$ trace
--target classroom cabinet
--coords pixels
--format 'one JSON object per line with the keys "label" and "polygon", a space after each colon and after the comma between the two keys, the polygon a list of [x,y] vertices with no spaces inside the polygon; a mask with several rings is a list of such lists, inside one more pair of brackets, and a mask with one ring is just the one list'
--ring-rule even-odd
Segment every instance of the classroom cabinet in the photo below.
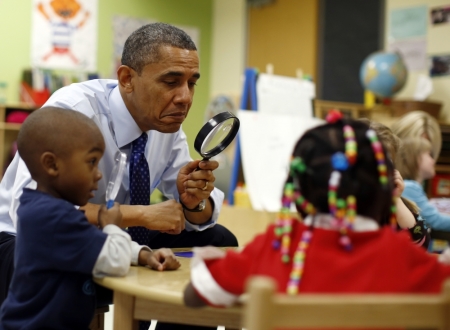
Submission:
{"label": "classroom cabinet", "polygon": [[2,169],[0,177],[2,177],[8,165],[12,158],[15,151],[15,147],[14,144],[16,140],[21,126],[21,122],[30,112],[36,110],[35,106],[24,104],[26,103],[14,103],[12,104],[0,104],[0,162]]}

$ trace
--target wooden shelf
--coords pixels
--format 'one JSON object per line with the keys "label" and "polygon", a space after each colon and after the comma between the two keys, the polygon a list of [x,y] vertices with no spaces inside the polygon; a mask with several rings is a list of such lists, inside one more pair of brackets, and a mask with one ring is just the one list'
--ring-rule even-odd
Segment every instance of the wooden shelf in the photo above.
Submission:
{"label": "wooden shelf", "polygon": [[436,173],[450,173],[450,165],[438,164],[437,165],[436,163],[435,168]]}
{"label": "wooden shelf", "polygon": [[1,178],[8,165],[9,161],[11,157],[11,149],[13,142],[17,140],[17,138],[21,125],[17,123],[7,123],[5,122],[7,114],[8,114],[12,111],[32,111],[37,110],[35,106],[29,104],[16,102],[16,103],[0,104],[0,165],[2,169],[0,173],[0,178]]}
{"label": "wooden shelf", "polygon": [[0,122],[0,129],[5,130],[19,131],[21,126],[21,124],[10,123]]}

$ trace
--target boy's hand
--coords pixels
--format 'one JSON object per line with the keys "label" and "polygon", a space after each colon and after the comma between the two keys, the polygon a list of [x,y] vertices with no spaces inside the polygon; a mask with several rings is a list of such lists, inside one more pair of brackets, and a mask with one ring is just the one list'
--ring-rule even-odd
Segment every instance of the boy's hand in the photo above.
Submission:
{"label": "boy's hand", "polygon": [[147,265],[152,269],[160,271],[167,270],[175,270],[179,268],[180,264],[171,250],[166,248],[155,250],[152,252],[142,249],[139,254],[139,264],[144,266]]}
{"label": "boy's hand", "polygon": [[119,203],[114,203],[114,206],[109,209],[107,209],[105,205],[102,205],[99,210],[98,215],[98,223],[100,227],[101,228],[102,228],[109,224],[113,224],[118,226],[121,227],[122,221],[122,214],[119,207]]}

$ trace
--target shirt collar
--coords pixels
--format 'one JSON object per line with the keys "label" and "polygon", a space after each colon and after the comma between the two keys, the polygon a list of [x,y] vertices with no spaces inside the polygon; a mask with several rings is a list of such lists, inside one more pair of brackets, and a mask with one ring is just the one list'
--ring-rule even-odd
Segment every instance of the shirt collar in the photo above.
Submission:
{"label": "shirt collar", "polygon": [[[353,231],[357,232],[374,231],[379,229],[378,223],[374,220],[370,218],[361,216],[356,216],[352,228]],[[332,230],[339,230],[339,228],[334,228],[332,219],[335,219],[331,215],[327,214],[316,214],[314,221],[314,228],[320,228]],[[304,219],[304,224],[308,226],[311,225],[312,220],[313,216],[309,215]]]}
{"label": "shirt collar", "polygon": [[109,104],[111,111],[112,120],[117,144],[119,148],[121,148],[126,145],[130,143],[139,137],[142,133],[141,129],[140,129],[131,115],[124,102],[120,93],[118,85],[116,86],[111,93],[109,100]]}

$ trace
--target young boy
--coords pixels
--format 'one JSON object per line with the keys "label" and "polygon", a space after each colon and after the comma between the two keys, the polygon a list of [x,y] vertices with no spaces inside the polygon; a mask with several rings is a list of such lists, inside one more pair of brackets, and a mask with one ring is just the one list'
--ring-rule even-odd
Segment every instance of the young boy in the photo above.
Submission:
{"label": "young boy", "polygon": [[101,230],[89,224],[83,212],[73,205],[84,206],[92,196],[102,175],[98,168],[98,164],[104,152],[105,144],[101,133],[93,121],[79,112],[49,107],[35,111],[29,116],[21,128],[18,139],[18,151],[37,184],[36,190],[24,189],[18,210],[18,219],[14,274],[8,295],[0,310],[0,329],[87,329],[95,310],[95,290],[91,276],[99,277],[107,275],[123,276],[127,273],[131,264],[149,265],[153,269],[162,270],[177,269],[180,265],[170,250],[164,249],[155,251],[131,241],[130,236],[118,227],[121,223],[122,217],[118,204],[107,210],[104,206],[99,210],[98,225]]}

